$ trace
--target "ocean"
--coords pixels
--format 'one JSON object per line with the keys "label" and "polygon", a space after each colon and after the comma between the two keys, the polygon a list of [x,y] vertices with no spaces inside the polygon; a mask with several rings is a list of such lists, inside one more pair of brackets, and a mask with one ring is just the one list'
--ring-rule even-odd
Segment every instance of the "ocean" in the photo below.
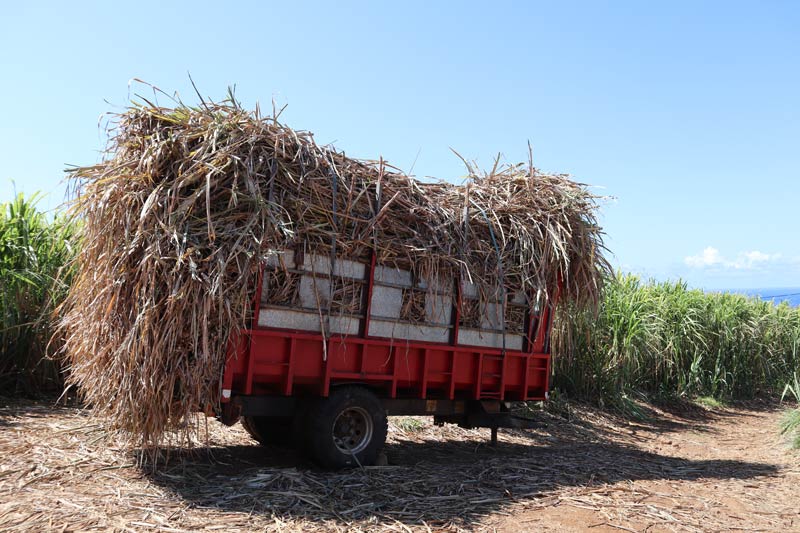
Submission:
{"label": "ocean", "polygon": [[726,292],[736,293],[759,297],[764,300],[771,301],[778,303],[785,301],[791,306],[796,307],[800,306],[800,287],[788,287],[786,288],[752,289],[737,289],[725,291]]}

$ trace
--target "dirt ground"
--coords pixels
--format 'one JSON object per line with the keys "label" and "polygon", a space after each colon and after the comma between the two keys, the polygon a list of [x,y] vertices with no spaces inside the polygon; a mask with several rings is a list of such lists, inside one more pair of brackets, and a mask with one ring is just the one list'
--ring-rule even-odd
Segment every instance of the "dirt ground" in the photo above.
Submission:
{"label": "dirt ground", "polygon": [[582,531],[599,532],[640,531],[800,531],[800,452],[790,451],[777,430],[782,412],[778,406],[755,406],[707,410],[695,407],[669,411],[652,408],[647,422],[631,422],[576,405],[560,414],[538,413],[545,429],[501,432],[499,447],[488,446],[488,431],[433,427],[427,419],[393,419],[386,449],[388,465],[335,473],[318,470],[292,451],[254,445],[239,425],[228,429],[211,420],[209,443],[190,452],[174,453],[168,464],[157,469],[137,466],[137,452],[123,451],[84,410],[53,406],[52,402],[0,401],[0,531],[339,531]]}

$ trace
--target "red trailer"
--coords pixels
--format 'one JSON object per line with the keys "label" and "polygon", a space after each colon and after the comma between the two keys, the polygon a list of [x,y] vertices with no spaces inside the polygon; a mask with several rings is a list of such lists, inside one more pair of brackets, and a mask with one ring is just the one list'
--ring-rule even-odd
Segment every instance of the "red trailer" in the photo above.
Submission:
{"label": "red trailer", "polygon": [[[546,400],[550,373],[549,334],[557,293],[548,298],[543,289],[526,294],[503,287],[490,289],[462,278],[446,283],[415,279],[410,271],[376,264],[375,255],[361,262],[290,251],[271,252],[264,261],[255,299],[253,322],[232,345],[223,376],[221,420],[233,425],[241,416],[244,427],[258,442],[275,444],[292,442],[325,467],[335,468],[373,463],[385,441],[388,415],[433,415],[436,423],[456,423],[465,427],[490,427],[495,441],[497,427],[522,427],[524,423],[509,414],[509,401]],[[359,305],[343,310],[337,303],[337,291],[346,286]],[[466,311],[471,310],[472,322],[465,321]]]}

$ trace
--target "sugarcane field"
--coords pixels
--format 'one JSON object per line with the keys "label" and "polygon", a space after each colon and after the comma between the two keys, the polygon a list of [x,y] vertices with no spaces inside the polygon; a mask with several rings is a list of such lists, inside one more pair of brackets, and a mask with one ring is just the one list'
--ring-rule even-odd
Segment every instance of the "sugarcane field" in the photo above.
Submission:
{"label": "sugarcane field", "polygon": [[800,241],[793,204],[800,195],[794,117],[800,80],[797,6],[527,4],[380,4],[364,5],[237,3],[225,6],[142,3],[131,6],[25,5],[11,6],[0,42],[10,51],[0,135],[5,152],[0,201],[0,531],[620,532],[800,532]]}

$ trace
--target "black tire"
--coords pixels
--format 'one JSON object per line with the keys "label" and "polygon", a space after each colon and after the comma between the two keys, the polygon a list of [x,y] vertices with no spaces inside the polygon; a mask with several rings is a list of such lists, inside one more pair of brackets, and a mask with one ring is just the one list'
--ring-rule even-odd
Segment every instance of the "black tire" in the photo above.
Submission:
{"label": "black tire", "polygon": [[270,446],[290,446],[292,443],[292,417],[244,416],[241,419],[241,424],[251,437],[263,445]]}
{"label": "black tire", "polygon": [[260,442],[261,438],[260,436],[252,425],[250,417],[241,416],[239,420],[242,426],[245,430],[250,436],[250,437],[259,442]]}
{"label": "black tire", "polygon": [[379,399],[370,391],[361,387],[347,386],[335,389],[328,398],[319,400],[311,407],[308,419],[308,451],[314,461],[325,468],[334,469],[372,465],[376,460],[385,442],[387,431],[387,416]]}

